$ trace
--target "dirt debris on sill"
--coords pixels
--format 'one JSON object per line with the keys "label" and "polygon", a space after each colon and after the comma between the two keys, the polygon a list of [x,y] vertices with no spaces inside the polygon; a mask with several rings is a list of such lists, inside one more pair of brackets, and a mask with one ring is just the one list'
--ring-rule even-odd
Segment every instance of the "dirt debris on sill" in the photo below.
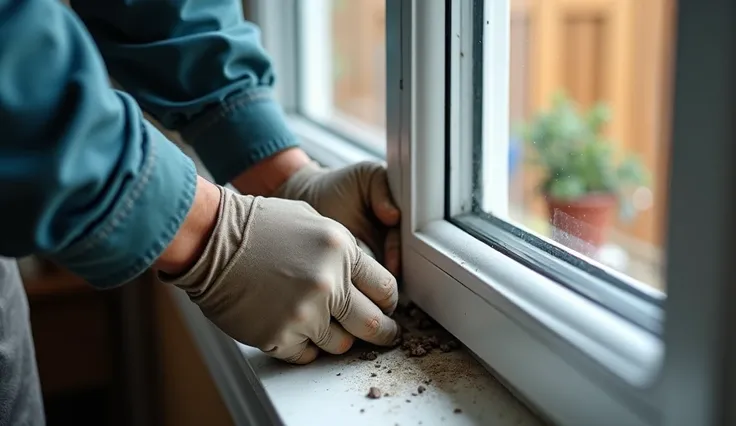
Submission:
{"label": "dirt debris on sill", "polygon": [[[325,354],[308,367],[296,366],[285,366],[265,356],[256,357],[259,374],[285,375],[284,370],[299,369],[294,375],[305,371],[304,378],[320,383],[318,378],[309,377],[314,372],[326,373],[330,376],[325,384],[330,384],[333,379],[341,383],[335,388],[341,391],[337,398],[349,403],[352,412],[376,423],[372,417],[383,419],[411,418],[433,424],[439,420],[448,424],[464,419],[486,420],[499,412],[504,415],[502,424],[535,425],[540,423],[531,420],[531,416],[478,362],[467,350],[452,350],[461,346],[454,337],[437,324],[428,330],[418,328],[421,311],[413,311],[414,317],[407,313],[405,305],[395,317],[404,333],[393,347],[378,347],[358,339],[350,351],[342,356]],[[407,348],[412,345],[430,346],[430,351],[422,357],[410,357],[407,349],[401,349],[405,341],[415,343],[407,343]],[[370,399],[366,395],[372,386],[382,390],[381,399]],[[478,398],[479,402],[488,397],[489,404],[470,404]],[[284,382],[292,379],[287,375],[278,379]],[[450,352],[442,352],[441,345],[446,345]],[[420,393],[419,386],[425,386],[425,391]],[[378,373],[376,377],[370,377],[373,372]]]}
{"label": "dirt debris on sill", "polygon": [[373,361],[377,359],[378,355],[379,355],[377,351],[368,351],[364,352],[359,355],[359,359],[367,361]]}
{"label": "dirt debris on sill", "polygon": [[377,399],[381,398],[382,393],[380,389],[376,387],[370,387],[370,388],[366,396],[370,399]]}
{"label": "dirt debris on sill", "polygon": [[[475,384],[474,378],[483,374],[474,365],[474,360],[462,351],[454,352],[461,347],[458,341],[417,307],[411,303],[399,307],[393,316],[401,328],[402,333],[391,348],[376,347],[364,342],[356,343],[357,358],[352,358],[349,362],[369,362],[368,367],[379,368],[387,374],[383,375],[368,371],[368,377],[357,379],[356,385],[363,384],[368,387],[377,387],[384,391],[383,396],[405,397],[408,404],[412,402],[411,398],[422,398],[430,392],[430,387],[454,393],[458,386],[484,386]],[[463,377],[468,380],[457,380]]]}

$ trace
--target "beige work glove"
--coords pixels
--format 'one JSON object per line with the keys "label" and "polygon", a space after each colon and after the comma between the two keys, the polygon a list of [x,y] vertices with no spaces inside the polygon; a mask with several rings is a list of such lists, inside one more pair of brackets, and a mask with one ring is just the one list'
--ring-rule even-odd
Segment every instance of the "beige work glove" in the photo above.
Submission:
{"label": "beige work glove", "polygon": [[398,295],[395,278],[377,262],[357,247],[355,239],[344,226],[320,215],[306,203],[288,200],[238,195],[221,187],[221,199],[216,226],[202,256],[189,272],[178,278],[161,277],[162,281],[173,284],[185,290],[206,316],[225,333],[242,343],[256,347],[274,357],[293,363],[308,363],[315,359],[320,349],[333,354],[345,353],[351,346],[355,336],[378,345],[390,345],[400,332],[397,324],[387,316],[397,305]]}
{"label": "beige work glove", "polygon": [[357,238],[367,244],[378,260],[384,264],[391,273],[398,276],[400,269],[400,242],[398,226],[400,219],[400,212],[393,200],[389,189],[386,168],[380,164],[371,162],[364,162],[334,170],[323,169],[314,162],[303,167],[293,175],[275,192],[274,197],[305,201],[323,215],[341,223]]}

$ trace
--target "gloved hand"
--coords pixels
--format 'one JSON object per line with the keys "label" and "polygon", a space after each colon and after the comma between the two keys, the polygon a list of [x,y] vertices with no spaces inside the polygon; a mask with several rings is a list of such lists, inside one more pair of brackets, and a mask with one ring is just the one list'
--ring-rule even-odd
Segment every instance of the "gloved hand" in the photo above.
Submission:
{"label": "gloved hand", "polygon": [[289,178],[272,196],[282,198],[305,201],[317,210],[320,214],[338,221],[373,251],[377,259],[384,264],[391,273],[398,275],[400,268],[400,243],[398,226],[400,218],[400,212],[393,201],[388,184],[386,168],[379,164],[370,162],[364,162],[334,170],[323,169],[315,163],[304,166]]}
{"label": "gloved hand", "polygon": [[378,345],[390,345],[400,332],[397,324],[387,316],[395,309],[398,299],[396,281],[390,273],[356,246],[356,240],[346,228],[333,220],[323,217],[304,202],[238,195],[222,187],[217,223],[202,256],[185,275],[175,278],[160,276],[161,280],[183,288],[207,317],[224,332],[242,343],[259,348],[271,356],[293,363],[308,363],[315,359],[320,348],[332,354],[345,353],[351,346],[355,336]]}

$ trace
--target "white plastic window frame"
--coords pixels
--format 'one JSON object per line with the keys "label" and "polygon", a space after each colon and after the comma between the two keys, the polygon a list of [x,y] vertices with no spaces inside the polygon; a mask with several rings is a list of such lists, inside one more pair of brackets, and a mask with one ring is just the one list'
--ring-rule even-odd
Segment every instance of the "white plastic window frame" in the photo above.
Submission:
{"label": "white plastic window frame", "polygon": [[[453,4],[444,0],[387,0],[387,158],[392,189],[403,211],[402,236],[403,241],[404,289],[410,297],[467,345],[472,352],[534,408],[557,424],[669,425],[720,424],[736,415],[727,402],[736,382],[736,371],[728,355],[736,352],[726,319],[736,319],[733,307],[722,302],[735,293],[730,285],[734,250],[734,161],[734,105],[732,96],[734,68],[734,4],[728,0],[679,0],[676,102],[668,228],[667,319],[663,337],[655,336],[505,257],[445,220],[445,112],[445,12]],[[295,113],[299,81],[297,0],[252,0],[250,17],[262,26],[265,45],[279,71],[279,97],[307,151],[323,163],[336,166],[376,156],[327,132]],[[488,22],[497,22],[507,0],[487,0]],[[503,45],[491,42],[485,54],[505,62]],[[691,140],[709,140],[708,149],[699,149]],[[696,252],[689,247],[694,241],[699,243]],[[707,102],[712,108],[698,107]]]}
{"label": "white plastic window frame", "polygon": [[[399,139],[403,222],[402,236],[405,288],[410,297],[460,339],[481,359],[501,376],[532,405],[559,424],[594,424],[601,418],[615,419],[626,425],[651,424],[656,412],[656,393],[652,388],[663,355],[663,346],[658,338],[496,251],[445,220],[445,194],[458,188],[447,188],[445,169],[446,128],[445,53],[446,35],[446,7],[455,7],[461,19],[469,16],[462,7],[473,2],[407,1],[392,2],[388,14],[399,14],[401,23],[400,66],[403,85],[399,128],[389,125],[389,143],[393,142],[391,135],[397,134]],[[502,17],[508,6],[504,0],[488,0],[485,21],[499,25],[484,36],[487,59],[506,67],[508,62],[507,40],[493,40],[494,33],[507,38],[508,25]],[[462,61],[470,52],[451,58],[451,68],[464,68]],[[389,59],[389,74],[393,75],[396,62]],[[493,85],[506,93],[503,83],[494,80]],[[508,74],[498,70],[496,79],[507,79]],[[503,105],[494,105],[504,119]],[[454,34],[462,45],[463,39],[461,34]],[[397,21],[389,15],[389,25]]]}

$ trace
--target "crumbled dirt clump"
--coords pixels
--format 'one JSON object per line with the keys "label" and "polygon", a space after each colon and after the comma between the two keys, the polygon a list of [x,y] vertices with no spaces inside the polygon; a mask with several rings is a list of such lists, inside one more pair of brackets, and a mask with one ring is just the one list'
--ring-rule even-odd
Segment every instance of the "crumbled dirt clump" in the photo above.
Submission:
{"label": "crumbled dirt clump", "polygon": [[439,347],[442,352],[450,352],[454,350],[459,348],[459,343],[454,340],[450,340],[440,345]]}
{"label": "crumbled dirt clump", "polygon": [[364,352],[359,355],[359,359],[367,361],[372,361],[376,360],[378,356],[378,352],[376,351],[368,351]]}
{"label": "crumbled dirt clump", "polygon": [[426,338],[425,337],[423,344],[424,347],[429,346],[430,348],[434,348],[439,347],[440,343],[438,337],[436,336],[430,336]]}
{"label": "crumbled dirt clump", "polygon": [[398,321],[406,323],[416,330],[421,330],[419,334],[413,333],[408,329],[402,327],[402,334],[394,340],[393,347],[399,347],[411,357],[422,357],[427,355],[435,349],[439,349],[442,352],[449,352],[459,347],[458,341],[450,339],[441,343],[439,335],[449,334],[443,329],[415,305],[411,303],[406,306],[397,309],[394,316]]}
{"label": "crumbled dirt clump", "polygon": [[[411,304],[398,307],[393,316],[401,327],[401,334],[391,343],[395,350],[400,350],[407,357],[426,357],[431,354],[440,354],[458,349],[460,345],[450,334],[425,314],[420,308]],[[358,359],[365,361],[373,361],[376,369],[383,370],[390,375],[395,369],[397,374],[403,374],[403,369],[401,365],[391,365],[391,356],[379,359],[379,351],[366,351],[359,354]],[[427,392],[427,387],[432,381],[432,377],[421,381],[424,385],[418,384],[416,391],[411,393],[414,398]],[[376,387],[371,387],[366,397],[370,399],[378,399],[382,396],[389,397],[388,393],[383,393]],[[379,377],[377,372],[369,373],[371,378]],[[406,403],[411,403],[411,399],[406,399]]]}
{"label": "crumbled dirt clump", "polygon": [[370,399],[377,399],[381,398],[382,393],[380,389],[376,387],[370,387],[370,388],[366,396]]}
{"label": "crumbled dirt clump", "polygon": [[443,352],[449,352],[459,347],[458,343],[453,340],[449,340],[441,344],[439,339],[436,335],[422,336],[411,336],[407,335],[403,340],[400,346],[402,350],[408,352],[408,355],[414,357],[422,357],[433,351],[433,349],[439,348]]}
{"label": "crumbled dirt clump", "polygon": [[425,356],[428,352],[421,346],[416,346],[412,347],[409,354],[413,357],[420,357]]}

